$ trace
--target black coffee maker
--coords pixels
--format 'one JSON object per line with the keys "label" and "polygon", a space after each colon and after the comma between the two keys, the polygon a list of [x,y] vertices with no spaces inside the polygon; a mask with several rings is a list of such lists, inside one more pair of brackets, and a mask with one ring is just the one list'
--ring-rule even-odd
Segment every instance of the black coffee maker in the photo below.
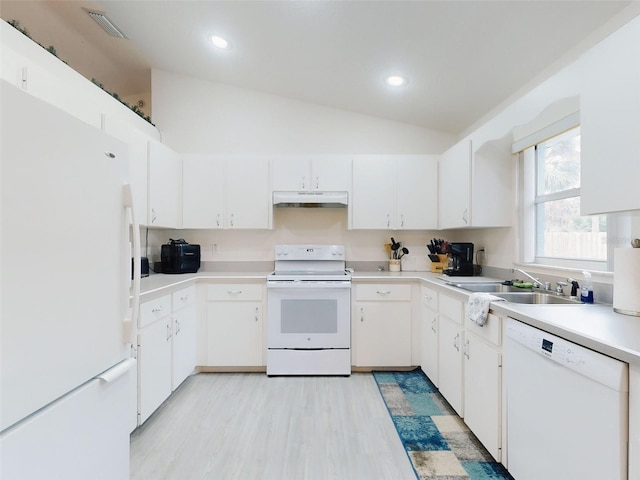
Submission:
{"label": "black coffee maker", "polygon": [[443,273],[450,276],[471,276],[474,274],[473,259],[474,247],[473,243],[449,243],[447,255],[448,255],[448,263],[447,268],[443,270]]}

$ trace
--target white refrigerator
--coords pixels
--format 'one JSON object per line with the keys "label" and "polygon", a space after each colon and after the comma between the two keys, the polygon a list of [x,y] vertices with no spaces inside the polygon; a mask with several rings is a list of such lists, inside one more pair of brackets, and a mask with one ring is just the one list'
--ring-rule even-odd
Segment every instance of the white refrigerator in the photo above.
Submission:
{"label": "white refrigerator", "polygon": [[[1,480],[60,479],[129,479],[129,438],[135,361],[131,356],[134,302],[130,302],[132,256],[139,257],[139,231],[130,208],[130,188],[128,184],[128,150],[125,144],[2,80],[0,87],[1,232],[0,367],[0,476]],[[138,292],[139,280],[133,290]]]}

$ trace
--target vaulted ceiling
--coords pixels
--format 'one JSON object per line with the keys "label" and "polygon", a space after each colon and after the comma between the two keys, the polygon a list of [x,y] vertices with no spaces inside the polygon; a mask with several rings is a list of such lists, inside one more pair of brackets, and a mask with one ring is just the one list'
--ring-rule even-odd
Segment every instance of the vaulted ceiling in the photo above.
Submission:
{"label": "vaulted ceiling", "polygon": [[[585,48],[629,16],[635,1],[594,0],[578,1],[450,1],[218,1],[160,0],[47,1],[1,0],[0,15],[4,20],[17,20],[39,44],[55,46],[59,56],[86,77],[95,78],[121,97],[149,92],[151,67],[294,99],[459,134],[524,87],[540,80],[567,58]],[[109,37],[85,11],[102,11],[128,38]],[[399,73],[408,79],[407,85],[393,90],[384,83],[385,76]],[[223,51],[213,48],[208,38],[214,33],[227,39],[230,47]]]}

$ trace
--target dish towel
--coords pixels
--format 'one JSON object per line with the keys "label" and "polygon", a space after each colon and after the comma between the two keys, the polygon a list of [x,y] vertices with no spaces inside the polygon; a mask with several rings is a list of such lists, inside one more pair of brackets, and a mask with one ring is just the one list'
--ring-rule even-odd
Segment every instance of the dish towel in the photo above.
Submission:
{"label": "dish towel", "polygon": [[476,292],[478,293],[473,293],[469,296],[468,301],[467,318],[478,325],[482,326],[486,323],[488,316],[491,301],[505,301],[501,298],[484,292]]}

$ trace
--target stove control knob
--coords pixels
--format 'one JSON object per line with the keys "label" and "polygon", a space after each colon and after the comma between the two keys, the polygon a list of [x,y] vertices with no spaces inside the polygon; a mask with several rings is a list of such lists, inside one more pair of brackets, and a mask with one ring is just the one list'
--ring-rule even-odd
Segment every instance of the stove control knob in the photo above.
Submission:
{"label": "stove control knob", "polygon": [[276,256],[285,256],[289,254],[289,253],[288,249],[284,248],[278,248],[276,251]]}

